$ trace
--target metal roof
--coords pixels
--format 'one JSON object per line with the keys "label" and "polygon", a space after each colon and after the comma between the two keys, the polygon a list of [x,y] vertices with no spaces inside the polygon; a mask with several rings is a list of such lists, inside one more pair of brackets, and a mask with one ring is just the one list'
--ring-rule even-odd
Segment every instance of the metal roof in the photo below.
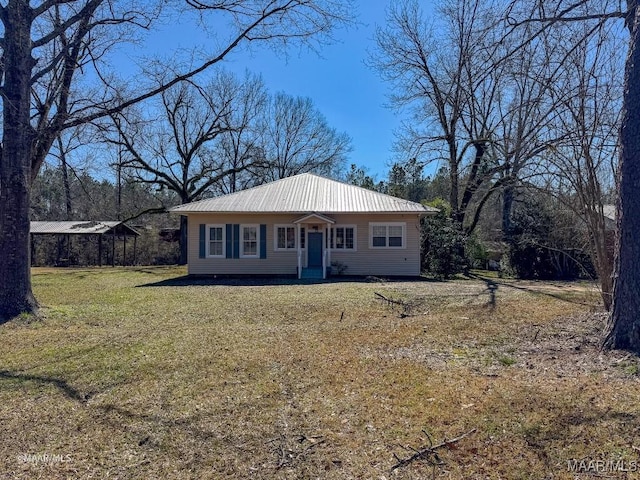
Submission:
{"label": "metal roof", "polygon": [[328,214],[333,213],[416,213],[420,214],[435,213],[437,209],[420,204],[309,173],[304,173],[245,190],[222,196],[181,205],[169,210],[173,212],[180,213],[215,212],[220,213],[304,213],[320,212]]}
{"label": "metal roof", "polygon": [[139,236],[139,232],[120,221],[30,221],[30,233],[35,234],[81,234],[79,235],[113,233],[114,230],[116,234],[123,234]]}

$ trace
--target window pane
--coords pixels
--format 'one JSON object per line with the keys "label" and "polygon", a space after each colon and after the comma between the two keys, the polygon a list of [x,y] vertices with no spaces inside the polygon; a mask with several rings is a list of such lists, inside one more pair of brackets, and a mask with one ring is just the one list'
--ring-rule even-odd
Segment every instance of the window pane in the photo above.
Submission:
{"label": "window pane", "polygon": [[211,228],[210,229],[210,240],[213,241],[222,241],[222,228],[220,227],[213,227]]}
{"label": "window pane", "polygon": [[286,229],[283,227],[278,227],[277,230],[277,248],[281,249],[285,247],[286,243],[285,238]]}
{"label": "window pane", "polygon": [[246,255],[256,255],[257,253],[257,242],[253,241],[245,241],[243,244],[243,254]]}
{"label": "window pane", "polygon": [[353,249],[354,247],[354,229],[352,228],[346,228],[345,231],[346,236],[345,243],[345,248],[349,249]]}
{"label": "window pane", "polygon": [[300,243],[301,249],[304,249],[305,247],[305,229],[303,226],[300,230]]}
{"label": "window pane", "polygon": [[257,240],[257,228],[255,227],[246,227],[242,230],[244,230],[243,235],[244,240],[247,241],[253,241]]}
{"label": "window pane", "polygon": [[209,256],[223,256],[223,227],[209,227]]}
{"label": "window pane", "polygon": [[222,242],[216,242],[210,242],[210,249],[209,254],[213,256],[220,256],[223,254],[222,250],[223,244],[222,246]]}
{"label": "window pane", "polygon": [[345,229],[341,227],[340,228],[336,228],[336,243],[335,248],[340,249],[344,249],[345,247]]}
{"label": "window pane", "polygon": [[399,237],[389,237],[389,246],[392,247],[402,247],[402,238],[401,236]]}
{"label": "window pane", "polygon": [[386,226],[382,225],[384,226],[373,226],[372,233],[374,237],[386,237],[387,231]]}
{"label": "window pane", "polygon": [[243,255],[257,255],[257,227],[243,227]]}
{"label": "window pane", "polygon": [[402,237],[402,226],[389,226],[389,236],[392,237]]}
{"label": "window pane", "polygon": [[372,245],[375,247],[385,247],[386,245],[386,237],[378,237],[374,236],[372,240]]}
{"label": "window pane", "polygon": [[286,248],[291,249],[295,248],[295,228],[293,227],[287,227],[286,232],[287,233],[286,240]]}

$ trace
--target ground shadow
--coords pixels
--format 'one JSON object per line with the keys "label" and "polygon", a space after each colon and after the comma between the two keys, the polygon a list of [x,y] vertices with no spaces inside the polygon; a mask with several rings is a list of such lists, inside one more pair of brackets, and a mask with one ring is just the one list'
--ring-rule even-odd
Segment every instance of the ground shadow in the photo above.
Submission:
{"label": "ground shadow", "polygon": [[93,396],[92,392],[85,393],[80,391],[73,387],[65,380],[53,377],[16,373],[5,370],[0,370],[0,380],[4,379],[11,380],[17,380],[21,382],[33,382],[42,385],[52,385],[58,388],[63,394],[69,398],[80,402],[85,403]]}
{"label": "ground shadow", "polygon": [[204,276],[183,275],[182,276],[139,285],[136,287],[163,287],[170,286],[175,287],[198,286],[282,286],[297,285],[326,284],[347,282],[370,283],[389,283],[412,282],[432,282],[433,280],[420,277],[412,277],[408,278],[402,277],[386,278],[367,276],[335,276],[324,279],[298,279],[294,277],[282,277],[278,276],[266,277],[256,277],[258,276],[244,277]]}
{"label": "ground shadow", "polygon": [[470,273],[466,275],[470,278],[482,281],[487,285],[487,291],[490,297],[488,304],[493,309],[496,305],[496,292],[500,286],[523,291],[556,299],[565,302],[578,305],[589,306],[597,306],[593,304],[575,299],[568,298],[563,295],[534,288],[528,286],[518,285],[512,283],[497,281],[495,279],[475,274]]}
{"label": "ground shadow", "polygon": [[488,306],[493,310],[496,306],[496,292],[499,288],[498,284],[491,279],[487,278],[481,278],[486,283],[487,287],[487,291],[489,296]]}

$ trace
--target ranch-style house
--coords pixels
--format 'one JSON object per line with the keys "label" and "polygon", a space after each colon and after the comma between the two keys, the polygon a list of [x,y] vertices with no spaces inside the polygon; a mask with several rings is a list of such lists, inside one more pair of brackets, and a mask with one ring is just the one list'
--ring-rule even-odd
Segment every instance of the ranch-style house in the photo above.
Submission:
{"label": "ranch-style house", "polygon": [[173,207],[172,212],[188,216],[188,273],[194,275],[261,275],[294,275],[300,278],[324,278],[331,273],[361,276],[420,276],[420,216],[434,214],[437,210],[423,205],[309,173],[305,173],[230,194]]}

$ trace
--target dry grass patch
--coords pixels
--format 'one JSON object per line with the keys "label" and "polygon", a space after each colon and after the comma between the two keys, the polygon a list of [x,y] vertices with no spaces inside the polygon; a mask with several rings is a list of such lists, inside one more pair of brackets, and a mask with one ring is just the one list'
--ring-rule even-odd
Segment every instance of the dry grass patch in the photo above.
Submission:
{"label": "dry grass patch", "polygon": [[[34,270],[34,284],[45,315],[39,320],[22,319],[0,326],[3,354],[0,360],[0,474],[5,478],[355,478],[575,478],[566,465],[573,459],[637,461],[640,443],[638,358],[621,353],[601,353],[596,342],[604,319],[597,311],[598,294],[588,285],[545,284],[476,279],[447,282],[338,282],[334,283],[175,281],[184,271],[176,268]],[[395,455],[407,456],[427,441],[421,429],[426,429],[436,443],[476,428],[476,432],[440,454],[444,464],[434,468],[419,461],[391,472]],[[410,309],[386,304],[375,293],[412,305]]]}

